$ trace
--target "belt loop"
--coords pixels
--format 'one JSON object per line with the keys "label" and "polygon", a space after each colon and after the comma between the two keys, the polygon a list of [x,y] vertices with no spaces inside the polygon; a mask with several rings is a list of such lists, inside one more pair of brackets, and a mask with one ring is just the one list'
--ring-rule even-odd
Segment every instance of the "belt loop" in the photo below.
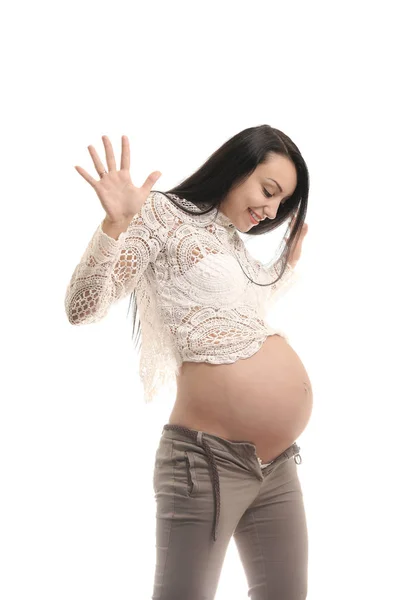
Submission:
{"label": "belt loop", "polygon": [[202,431],[198,431],[197,436],[197,444],[201,446],[202,446],[202,441],[203,433]]}

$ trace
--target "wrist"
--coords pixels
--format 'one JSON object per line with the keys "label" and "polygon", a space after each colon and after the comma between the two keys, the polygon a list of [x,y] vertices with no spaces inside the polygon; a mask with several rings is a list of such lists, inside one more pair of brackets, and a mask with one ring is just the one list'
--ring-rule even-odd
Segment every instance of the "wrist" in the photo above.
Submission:
{"label": "wrist", "polygon": [[115,226],[117,227],[122,225],[129,224],[132,220],[134,216],[135,215],[119,218],[121,219],[114,220],[110,219],[106,214],[106,216],[103,220],[103,223],[108,225],[111,226]]}
{"label": "wrist", "polygon": [[125,233],[129,226],[132,219],[127,219],[122,222],[121,221],[117,222],[111,221],[105,218],[102,223],[101,226],[103,233],[116,240],[118,240],[121,233]]}

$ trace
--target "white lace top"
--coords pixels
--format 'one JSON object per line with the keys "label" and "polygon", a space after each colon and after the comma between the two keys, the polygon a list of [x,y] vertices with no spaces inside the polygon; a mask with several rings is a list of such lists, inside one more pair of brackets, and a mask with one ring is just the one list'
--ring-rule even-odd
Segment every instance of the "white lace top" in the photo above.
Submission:
{"label": "white lace top", "polygon": [[[250,255],[237,230],[227,216],[215,209],[204,215],[191,215],[175,206],[164,193],[152,191],[127,229],[116,240],[105,234],[99,224],[68,284],[65,297],[65,309],[70,323],[76,325],[90,324],[104,318],[112,304],[135,291],[142,334],[139,374],[143,385],[145,402],[149,402],[163,390],[173,390],[180,367],[183,361],[206,362],[214,364],[231,363],[251,356],[258,351],[268,335],[278,333],[288,340],[284,332],[270,327],[265,320],[267,311],[280,295],[298,279],[298,274],[288,265],[282,278],[275,285],[262,287],[254,284],[245,276],[244,270],[255,281],[265,284],[275,280],[280,272],[278,263],[269,268]],[[193,211],[205,210],[206,206],[198,207],[189,201],[170,194],[179,204]]]}

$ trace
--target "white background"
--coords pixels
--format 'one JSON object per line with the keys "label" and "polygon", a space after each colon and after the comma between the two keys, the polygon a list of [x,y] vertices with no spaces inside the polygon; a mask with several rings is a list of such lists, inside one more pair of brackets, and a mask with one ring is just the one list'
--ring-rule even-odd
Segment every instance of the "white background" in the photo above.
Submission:
{"label": "white background", "polygon": [[[270,322],[285,328],[313,383],[314,409],[308,427],[298,441],[304,463],[299,467],[307,513],[309,536],[309,600],[400,598],[398,575],[399,504],[398,482],[399,328],[399,163],[398,22],[394,17],[396,2],[163,2],[40,2],[9,5],[1,20],[2,108],[1,112],[2,382],[0,425],[0,595],[3,600],[111,600],[151,599],[155,558],[155,503],[152,485],[154,458],[163,424],[167,422],[174,398],[145,406],[138,377],[138,356],[133,344],[129,296],[112,307],[103,322],[87,327],[72,327],[64,312],[64,295],[69,279],[104,213],[95,192],[73,167],[77,164],[97,176],[87,148],[92,143],[105,161],[101,135],[109,135],[119,162],[122,134],[130,138],[132,180],[139,186],[154,169],[164,173],[154,187],[165,191],[194,172],[217,147],[244,128],[266,123],[284,131],[297,143],[309,167],[311,182],[307,222],[309,226],[298,268],[302,279],[277,306]],[[227,551],[216,600],[248,598],[245,576],[233,540]],[[285,231],[248,241],[254,255],[269,261]]]}

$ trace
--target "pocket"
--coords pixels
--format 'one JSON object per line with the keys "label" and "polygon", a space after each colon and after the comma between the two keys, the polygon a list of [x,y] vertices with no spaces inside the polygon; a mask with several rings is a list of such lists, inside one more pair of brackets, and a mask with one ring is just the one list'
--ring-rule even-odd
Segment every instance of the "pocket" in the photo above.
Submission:
{"label": "pocket", "polygon": [[198,482],[195,465],[195,454],[191,451],[185,451],[185,458],[187,469],[187,495],[191,497],[195,496],[198,491]]}
{"label": "pocket", "polygon": [[153,489],[156,494],[157,490],[169,480],[172,479],[173,465],[171,455],[172,446],[170,441],[167,441],[162,438],[156,451],[153,469]]}
{"label": "pocket", "polygon": [[156,457],[153,469],[153,489],[154,493],[156,492],[156,488],[158,473],[159,466],[159,462],[156,455]]}

